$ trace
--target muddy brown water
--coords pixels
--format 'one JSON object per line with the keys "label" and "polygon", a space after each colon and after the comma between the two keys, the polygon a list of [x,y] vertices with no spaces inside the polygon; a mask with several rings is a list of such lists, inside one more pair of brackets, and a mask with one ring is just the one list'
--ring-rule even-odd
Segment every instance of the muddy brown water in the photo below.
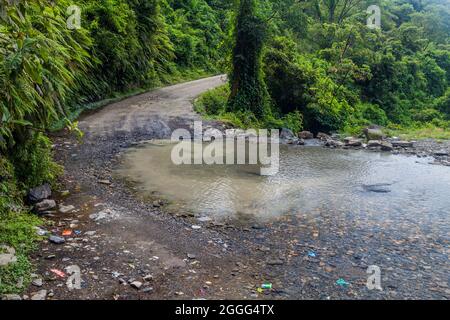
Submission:
{"label": "muddy brown water", "polygon": [[323,210],[334,212],[350,224],[361,224],[386,221],[401,221],[407,225],[421,224],[421,228],[432,229],[448,236],[450,205],[450,171],[449,167],[430,165],[429,159],[363,151],[345,150],[331,150],[319,147],[288,146],[282,145],[280,149],[280,171],[274,176],[260,176],[254,166],[236,165],[175,165],[171,160],[171,152],[174,144],[161,141],[154,141],[133,149],[126,153],[120,167],[116,172],[119,176],[135,183],[138,193],[160,197],[169,201],[169,209],[192,212],[199,216],[214,219],[230,218],[266,222],[288,214],[299,212],[309,213],[311,217]]}

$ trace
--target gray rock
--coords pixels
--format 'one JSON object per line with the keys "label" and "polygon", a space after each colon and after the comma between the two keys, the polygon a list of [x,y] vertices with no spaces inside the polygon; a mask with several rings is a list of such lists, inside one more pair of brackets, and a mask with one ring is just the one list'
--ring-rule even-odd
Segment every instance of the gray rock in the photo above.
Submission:
{"label": "gray rock", "polygon": [[364,128],[363,132],[367,139],[368,140],[382,140],[386,137],[382,130],[379,128],[374,127]]}
{"label": "gray rock", "polygon": [[153,287],[147,287],[143,289],[142,292],[145,293],[152,293],[154,291]]}
{"label": "gray rock", "polygon": [[325,142],[325,146],[328,147],[334,148],[343,147],[344,145],[345,144],[340,141],[330,139]]}
{"label": "gray rock", "polygon": [[194,254],[187,254],[187,256],[188,258],[194,260],[192,259],[196,259],[196,255]]}
{"label": "gray rock", "polygon": [[53,235],[51,236],[50,236],[48,240],[52,243],[57,244],[63,244],[65,243],[65,239],[61,237]]}
{"label": "gray rock", "polygon": [[39,212],[42,212],[56,208],[56,201],[47,199],[40,202],[35,205],[35,209]]}
{"label": "gray rock", "polygon": [[327,134],[320,132],[317,135],[317,139],[324,141],[332,140],[331,139],[331,137]]}
{"label": "gray rock", "polygon": [[31,189],[28,193],[27,198],[30,203],[33,204],[40,202],[48,198],[52,195],[51,189],[49,184],[44,184],[44,185]]}
{"label": "gray rock", "polygon": [[15,254],[16,252],[14,248],[7,246],[3,245],[1,246],[0,247],[0,266],[5,266],[9,264],[17,262],[17,258]]}
{"label": "gray rock", "polygon": [[392,185],[390,184],[385,183],[381,183],[379,184],[367,185],[363,185],[363,189],[368,192],[381,193],[390,193],[392,189],[388,188]]}
{"label": "gray rock", "polygon": [[278,265],[283,265],[284,263],[285,262],[280,259],[272,259],[274,260],[269,260],[267,261],[267,265],[275,266]]}
{"label": "gray rock", "polygon": [[45,300],[47,296],[47,290],[41,290],[36,293],[32,294],[31,299],[32,300]]}
{"label": "gray rock", "polygon": [[313,139],[314,137],[313,133],[312,133],[309,131],[303,131],[299,133],[298,136],[300,139],[307,140]]}
{"label": "gray rock", "polygon": [[393,149],[393,147],[391,143],[386,141],[376,140],[370,140],[367,145],[368,148],[381,148],[381,150],[386,151],[392,151]]}
{"label": "gray rock", "polygon": [[12,300],[17,301],[22,300],[22,299],[19,295],[15,294],[6,294],[1,296],[1,300],[9,300],[14,301]]}
{"label": "gray rock", "polygon": [[32,285],[39,287],[42,287],[43,283],[43,280],[40,278],[36,279],[35,278],[32,282]]}
{"label": "gray rock", "polygon": [[59,207],[59,211],[64,214],[67,213],[69,213],[76,209],[75,208],[73,205],[63,206],[65,205],[60,205]]}
{"label": "gray rock", "polygon": [[290,140],[294,140],[295,138],[295,137],[292,131],[288,129],[284,128],[282,128],[280,132],[280,139]]}
{"label": "gray rock", "polygon": [[352,137],[348,137],[344,139],[345,145],[351,147],[361,147],[362,145],[362,141],[359,139]]}
{"label": "gray rock", "polygon": [[129,284],[134,288],[139,290],[142,286],[143,285],[142,282],[136,281],[134,281]]}

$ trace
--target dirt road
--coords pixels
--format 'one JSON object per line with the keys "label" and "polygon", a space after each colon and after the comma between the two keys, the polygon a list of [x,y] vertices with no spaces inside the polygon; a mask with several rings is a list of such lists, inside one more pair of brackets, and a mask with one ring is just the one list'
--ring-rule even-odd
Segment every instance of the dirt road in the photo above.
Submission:
{"label": "dirt road", "polygon": [[[306,216],[288,217],[263,225],[249,221],[244,225],[226,223],[200,222],[194,217],[178,212],[167,212],[160,201],[139,198],[133,191],[133,187],[114,177],[113,170],[119,163],[122,152],[144,140],[169,137],[173,129],[190,127],[193,119],[200,119],[192,110],[192,100],[202,92],[223,83],[223,78],[219,76],[156,90],[115,103],[80,119],[80,127],[86,134],[82,144],[63,134],[54,138],[57,159],[66,167],[59,191],[68,190],[70,194],[61,193],[57,199],[60,204],[75,206],[75,210],[68,213],[56,212],[48,217],[51,224],[45,227],[51,234],[60,235],[67,229],[73,234],[65,237],[65,243],[59,245],[44,241],[33,259],[37,269],[36,278],[43,279],[43,286],[31,285],[27,292],[30,297],[34,291],[47,290],[47,299],[262,299],[351,299],[446,298],[449,294],[447,278],[440,271],[424,284],[420,280],[424,273],[427,278],[427,269],[420,270],[405,255],[425,256],[435,251],[434,266],[446,266],[441,254],[443,243],[426,242],[415,252],[414,242],[407,241],[400,246],[395,235],[379,231],[359,230],[357,226],[336,224],[331,212],[321,214],[318,220],[308,221]],[[371,261],[392,261],[396,256],[401,260],[383,276],[384,291],[366,289],[367,267]],[[64,270],[69,266],[79,266],[81,271],[81,289],[69,290],[66,284],[67,278],[56,275],[52,270]],[[273,283],[273,290],[258,290],[263,283]],[[339,278],[344,278],[348,283],[335,284]],[[322,253],[313,257],[308,250]],[[409,281],[412,276],[419,281]]]}

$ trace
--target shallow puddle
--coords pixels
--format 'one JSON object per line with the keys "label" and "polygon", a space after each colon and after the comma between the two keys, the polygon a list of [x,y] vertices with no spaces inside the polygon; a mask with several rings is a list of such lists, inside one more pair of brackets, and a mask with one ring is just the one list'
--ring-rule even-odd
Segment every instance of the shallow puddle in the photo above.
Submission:
{"label": "shallow puddle", "polygon": [[346,216],[347,221],[357,223],[367,219],[393,222],[399,218],[405,222],[426,224],[427,228],[447,229],[450,204],[450,168],[427,164],[431,160],[373,152],[348,150],[331,150],[319,147],[280,146],[280,168],[278,174],[271,176],[261,176],[257,166],[241,165],[175,165],[171,160],[171,154],[174,144],[160,141],[149,143],[131,150],[124,157],[121,167],[116,171],[119,176],[135,183],[138,192],[144,195],[160,197],[169,200],[171,210],[192,212],[200,216],[206,216],[214,219],[227,218],[267,221],[284,215],[309,212],[313,215],[325,211],[338,213]]}

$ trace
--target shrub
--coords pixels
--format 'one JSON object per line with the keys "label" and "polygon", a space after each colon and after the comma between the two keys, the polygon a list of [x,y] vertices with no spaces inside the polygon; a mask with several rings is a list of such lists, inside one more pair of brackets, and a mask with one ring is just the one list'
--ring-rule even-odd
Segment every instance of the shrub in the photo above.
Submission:
{"label": "shrub", "polygon": [[48,137],[41,133],[36,133],[31,135],[31,138],[24,143],[16,146],[12,153],[11,159],[14,165],[16,177],[21,183],[25,189],[27,189],[47,183],[55,183],[56,179],[62,172],[62,167],[54,162],[52,158],[51,143]]}

